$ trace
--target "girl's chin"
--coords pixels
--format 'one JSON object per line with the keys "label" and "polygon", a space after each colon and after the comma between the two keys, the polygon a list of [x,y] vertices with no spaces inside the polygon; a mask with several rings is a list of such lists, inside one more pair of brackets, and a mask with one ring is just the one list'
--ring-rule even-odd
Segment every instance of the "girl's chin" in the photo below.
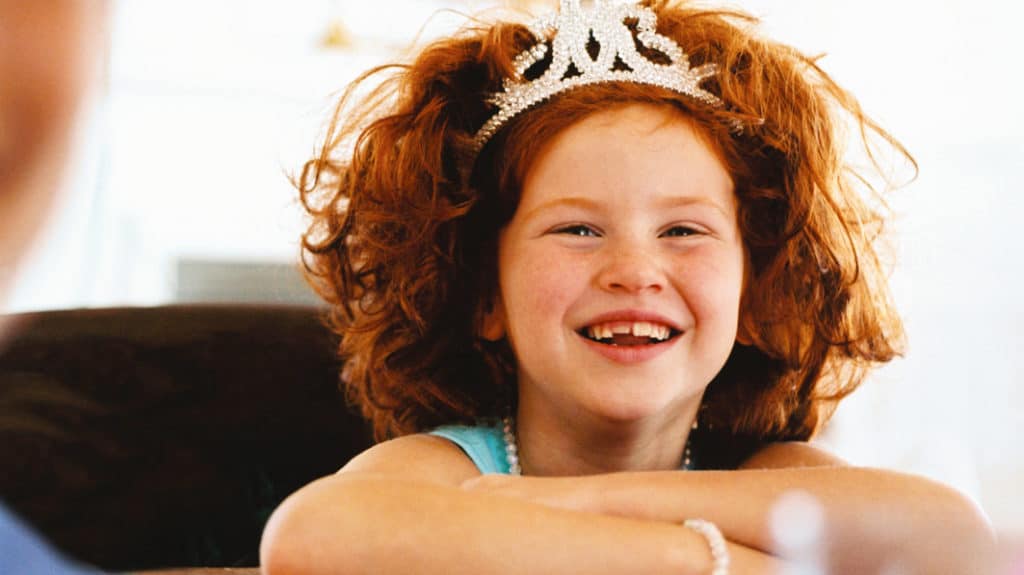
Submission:
{"label": "girl's chin", "polygon": [[680,419],[688,411],[687,407],[691,402],[700,402],[700,393],[660,392],[649,388],[645,390],[626,394],[608,393],[580,400],[580,407],[595,419],[616,426],[645,425]]}

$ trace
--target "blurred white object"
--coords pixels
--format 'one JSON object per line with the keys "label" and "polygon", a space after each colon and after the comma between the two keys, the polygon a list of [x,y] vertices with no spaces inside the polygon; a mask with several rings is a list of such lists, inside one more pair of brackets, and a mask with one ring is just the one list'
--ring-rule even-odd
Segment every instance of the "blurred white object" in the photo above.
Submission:
{"label": "blurred white object", "polygon": [[785,559],[785,567],[780,575],[825,575],[825,527],[824,514],[821,504],[811,495],[803,491],[793,490],[782,495],[775,504],[772,510],[770,521],[772,537],[776,545],[775,553]]}

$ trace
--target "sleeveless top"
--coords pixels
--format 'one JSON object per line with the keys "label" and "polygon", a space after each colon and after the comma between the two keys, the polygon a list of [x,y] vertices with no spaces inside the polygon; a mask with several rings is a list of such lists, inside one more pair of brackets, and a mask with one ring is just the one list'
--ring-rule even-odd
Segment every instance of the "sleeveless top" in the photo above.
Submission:
{"label": "sleeveless top", "polygon": [[[485,421],[476,426],[456,425],[448,425],[437,427],[426,434],[442,437],[456,444],[472,461],[481,473],[510,474],[506,455],[501,421]],[[735,469],[741,460],[713,464],[702,457],[698,463],[696,456],[691,455],[691,470],[700,469]],[[744,457],[749,456],[753,451],[748,449]]]}
{"label": "sleeveless top", "polygon": [[428,434],[442,437],[451,441],[461,448],[483,474],[493,473],[502,474],[509,474],[509,468],[506,455],[502,428],[500,421],[493,424],[483,423],[479,426],[447,425],[432,429]]}

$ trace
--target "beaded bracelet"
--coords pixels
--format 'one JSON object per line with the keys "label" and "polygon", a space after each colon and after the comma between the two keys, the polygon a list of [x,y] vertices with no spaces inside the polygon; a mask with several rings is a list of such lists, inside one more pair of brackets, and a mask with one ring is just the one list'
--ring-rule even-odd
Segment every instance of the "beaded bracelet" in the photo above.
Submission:
{"label": "beaded bracelet", "polygon": [[688,528],[698,533],[705,538],[709,545],[712,557],[713,563],[711,575],[728,575],[730,559],[725,540],[719,529],[712,522],[701,519],[689,519],[684,522],[684,527]]}

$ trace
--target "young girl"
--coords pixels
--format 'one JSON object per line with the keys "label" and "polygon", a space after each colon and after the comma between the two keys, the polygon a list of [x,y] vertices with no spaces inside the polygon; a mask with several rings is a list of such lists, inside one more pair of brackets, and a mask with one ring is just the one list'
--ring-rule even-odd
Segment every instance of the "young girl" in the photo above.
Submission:
{"label": "young girl", "polygon": [[[843,122],[850,120],[866,145],[880,141],[910,159],[811,58],[754,34],[750,17],[663,0],[642,3],[562,1],[560,12],[528,27],[510,22],[476,27],[430,45],[352,107],[354,87],[341,102],[320,155],[308,163],[298,183],[314,222],[303,242],[309,275],[331,306],[331,325],[340,334],[344,384],[384,441],[290,497],[274,514],[265,532],[261,559],[266,573],[774,573],[792,560],[842,573],[873,573],[895,561],[918,572],[958,573],[988,536],[985,520],[963,496],[923,478],[853,467],[806,443],[871,367],[896,356],[902,335],[873,246],[882,221],[865,178],[845,161]],[[780,497],[796,489],[822,527],[806,534],[807,521],[768,526]],[[821,544],[791,556],[779,542],[817,534]]]}

